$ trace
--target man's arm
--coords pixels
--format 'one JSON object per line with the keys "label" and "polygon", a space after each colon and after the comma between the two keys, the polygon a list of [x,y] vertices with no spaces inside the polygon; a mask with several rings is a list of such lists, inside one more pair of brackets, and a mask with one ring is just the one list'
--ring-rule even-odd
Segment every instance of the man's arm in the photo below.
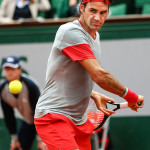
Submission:
{"label": "man's arm", "polygon": [[33,80],[33,78],[32,80],[30,76],[29,78],[27,74],[26,77],[21,77],[21,81],[22,79],[25,83],[28,89],[29,95],[29,100],[31,107],[33,111],[33,113],[34,113],[37,102],[40,95],[40,90],[38,86]]}
{"label": "man's arm", "polygon": [[122,97],[126,91],[126,88],[115,79],[109,72],[105,70],[101,67],[96,59],[84,59],[86,60],[79,61],[82,66],[88,71],[93,81],[97,83],[99,86],[105,90]]}
{"label": "man's arm", "polygon": [[3,99],[1,99],[2,108],[4,116],[5,123],[9,132],[11,136],[11,149],[15,149],[18,148],[18,150],[22,150],[20,144],[18,140],[17,130],[16,119],[15,117],[13,108],[6,103],[5,103]]}
{"label": "man's arm", "polygon": [[[105,90],[117,95],[121,97],[125,96],[125,94],[127,91],[125,86],[124,86],[116,79],[107,71],[102,68],[96,59],[84,59],[86,60],[79,61],[82,66],[88,71],[93,81],[97,83],[99,86]],[[144,98],[143,96],[139,96],[135,94],[131,91],[129,89],[129,94],[126,95],[128,96],[124,98],[130,103],[134,103],[129,105],[130,108],[136,111],[137,111],[137,108],[141,108],[136,104],[138,102],[142,102],[143,103],[142,107],[144,104]],[[133,96],[134,101],[131,101],[132,97]]]}
{"label": "man's arm", "polygon": [[6,103],[5,103],[3,99],[1,99],[2,110],[3,112],[5,122],[10,134],[13,135],[17,133],[17,130],[16,119],[14,115],[14,111],[13,108]]}

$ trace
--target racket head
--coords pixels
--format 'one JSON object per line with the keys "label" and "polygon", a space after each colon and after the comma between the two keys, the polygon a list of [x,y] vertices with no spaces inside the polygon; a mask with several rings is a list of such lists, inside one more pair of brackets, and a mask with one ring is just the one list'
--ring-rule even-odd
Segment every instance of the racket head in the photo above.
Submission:
{"label": "racket head", "polygon": [[[88,118],[91,122],[93,124],[94,130],[101,124],[104,118],[104,113],[98,110],[95,104],[94,100],[90,99],[89,104],[87,110],[87,116]],[[98,132],[102,129],[100,127],[98,130],[95,131]]]}
{"label": "racket head", "polygon": [[[94,127],[94,131],[98,132],[102,129],[101,128],[109,116],[105,115],[104,114],[104,113],[98,110],[95,104],[94,100],[91,100],[90,98],[89,105],[87,111],[87,115],[89,120],[90,120]],[[117,111],[119,109],[129,108],[128,103],[129,102],[117,103],[107,102],[106,109],[108,105],[109,104],[113,106],[115,106],[115,108],[109,110]],[[142,102],[139,102],[137,103],[139,107],[140,106],[142,105]]]}
{"label": "racket head", "polygon": [[[109,116],[105,115],[104,114],[104,113],[98,110],[94,101],[95,100],[90,99],[87,111],[87,115],[89,120],[90,120],[94,127],[94,131],[99,132],[101,128],[106,121]],[[108,101],[106,105],[106,109],[107,108],[111,110],[116,111],[119,109],[126,108],[128,108],[128,104],[127,102],[123,103],[113,103]],[[108,107],[113,106],[110,108]]]}
{"label": "racket head", "polygon": [[[94,127],[94,130],[101,124],[104,118],[104,114],[101,112],[88,112],[87,115],[89,120],[90,120]],[[100,129],[101,129],[100,127],[99,130],[97,130],[98,133]]]}

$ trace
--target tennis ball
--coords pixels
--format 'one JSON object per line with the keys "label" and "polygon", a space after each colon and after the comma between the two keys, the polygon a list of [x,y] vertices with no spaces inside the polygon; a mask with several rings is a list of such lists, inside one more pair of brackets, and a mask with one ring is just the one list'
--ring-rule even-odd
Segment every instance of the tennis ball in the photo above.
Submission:
{"label": "tennis ball", "polygon": [[20,81],[18,80],[14,80],[10,82],[9,85],[9,90],[12,94],[16,94],[20,93],[22,89],[22,85]]}

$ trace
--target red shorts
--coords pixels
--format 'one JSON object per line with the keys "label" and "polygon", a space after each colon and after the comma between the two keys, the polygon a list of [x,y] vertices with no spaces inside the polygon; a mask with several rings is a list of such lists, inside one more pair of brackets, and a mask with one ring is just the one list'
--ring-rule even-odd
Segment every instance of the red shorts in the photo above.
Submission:
{"label": "red shorts", "polygon": [[92,124],[88,119],[87,122],[82,125],[75,125],[71,120],[64,116],[60,114],[54,113],[50,113],[40,118],[35,118],[35,121],[34,121],[36,128],[37,132],[41,138],[44,143],[46,144],[49,149],[50,150],[71,150],[75,149],[86,150],[91,150],[91,147],[90,136],[92,133],[94,128]]}

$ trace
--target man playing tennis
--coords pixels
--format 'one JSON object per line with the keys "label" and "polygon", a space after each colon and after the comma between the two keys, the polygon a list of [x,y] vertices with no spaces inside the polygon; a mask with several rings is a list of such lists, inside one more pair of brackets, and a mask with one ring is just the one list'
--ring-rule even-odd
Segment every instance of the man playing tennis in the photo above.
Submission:
{"label": "man playing tennis", "polygon": [[[92,91],[94,82],[98,84],[101,88],[119,96],[124,98],[125,100],[129,102],[129,106],[132,110],[136,111],[144,106],[144,97],[133,92],[121,84],[109,73],[100,66],[100,61],[101,51],[98,31],[104,23],[107,17],[109,8],[110,2],[109,0],[83,0],[80,5],[80,10],[81,14],[80,19],[63,25],[58,29],[52,49],[51,53],[48,60],[46,76],[46,85],[43,92],[40,97],[36,106],[35,117],[35,123],[37,131],[42,140],[47,144],[49,150],[91,150],[90,137],[93,131],[93,126],[87,118],[87,114],[86,110],[91,97],[96,103],[98,109],[108,116],[113,114],[114,112],[110,110],[106,109],[106,104],[108,100],[114,102],[114,100],[96,92]],[[142,106],[138,106],[136,102],[142,102]]]}

